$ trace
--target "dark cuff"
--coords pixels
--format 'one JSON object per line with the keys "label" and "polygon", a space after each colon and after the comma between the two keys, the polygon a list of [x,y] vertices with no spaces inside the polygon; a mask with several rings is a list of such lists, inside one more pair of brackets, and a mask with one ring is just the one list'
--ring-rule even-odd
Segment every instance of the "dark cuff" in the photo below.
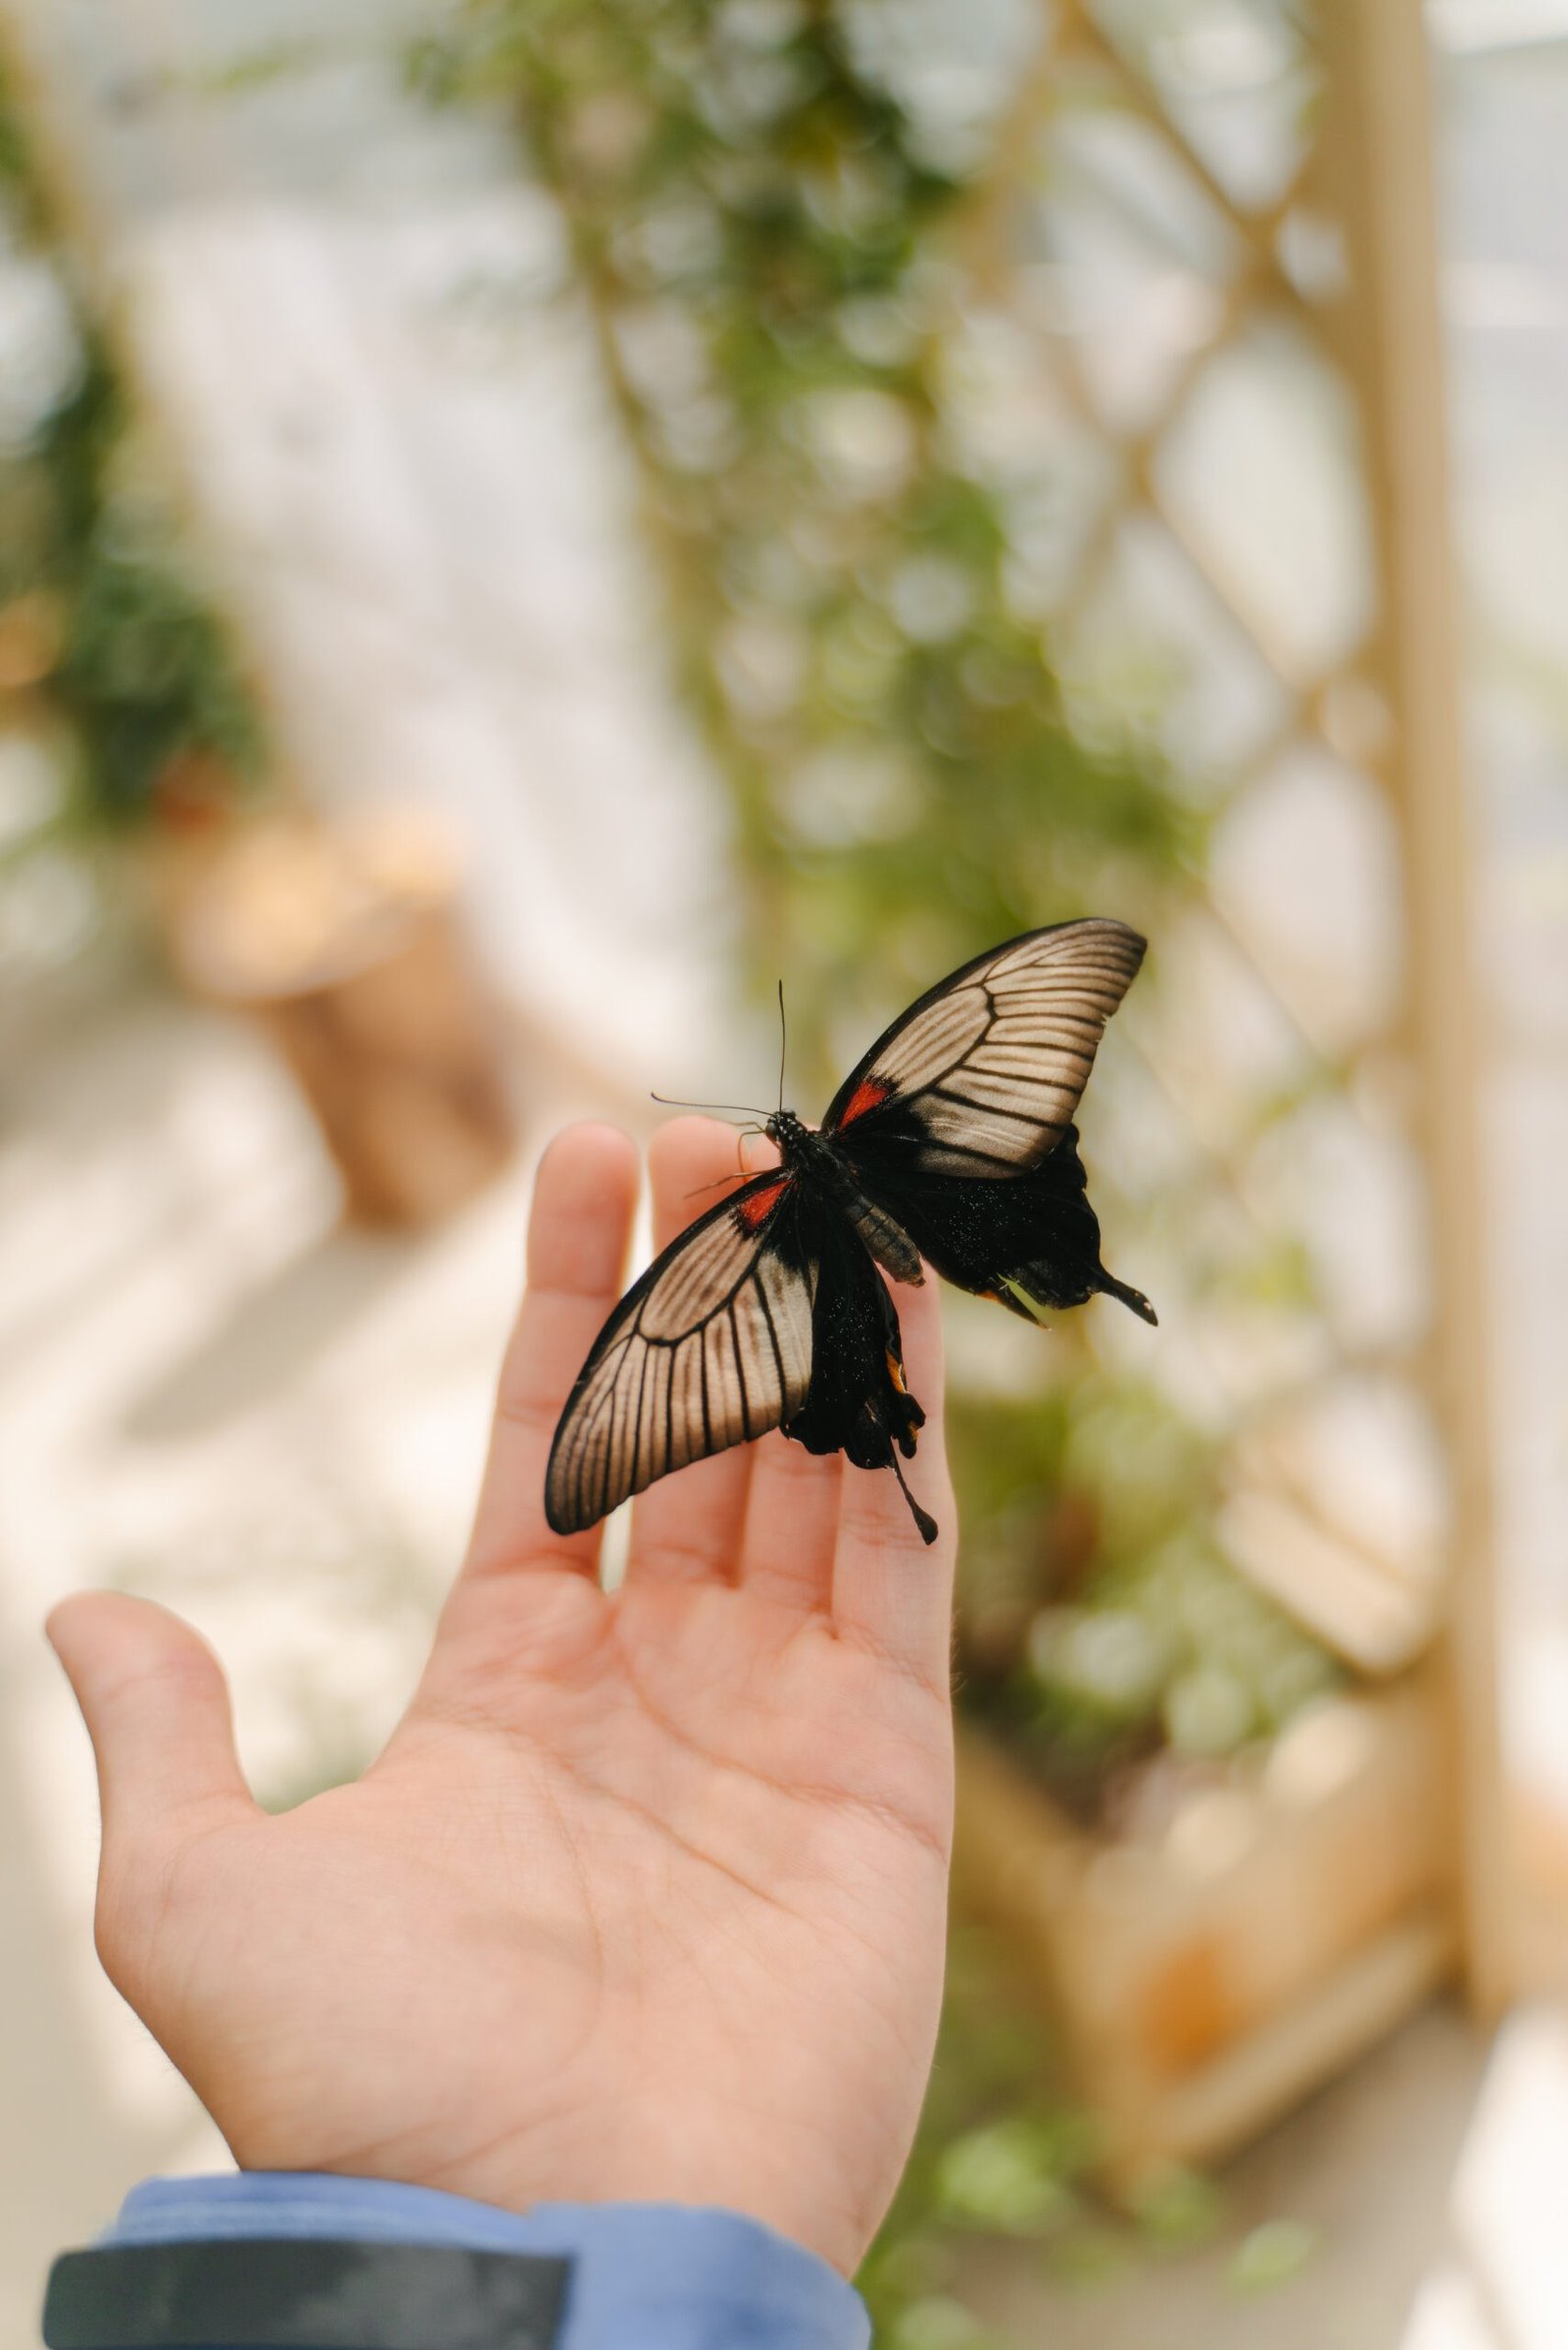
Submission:
{"label": "dark cuff", "polygon": [[49,2282],[42,2329],[48,2350],[560,2350],[565,2296],[573,2263],[562,2256],[473,2251],[452,2246],[243,2238],[102,2247],[67,2254],[56,2262]]}
{"label": "dark cuff", "polygon": [[521,2214],[426,2188],[321,2175],[256,2174],[147,2182],[133,2191],[99,2245],[56,2262],[44,2321],[48,2350],[867,2350],[870,2324],[858,2294],[820,2259],[758,2222],[731,2211],[653,2204],[540,2205]]}

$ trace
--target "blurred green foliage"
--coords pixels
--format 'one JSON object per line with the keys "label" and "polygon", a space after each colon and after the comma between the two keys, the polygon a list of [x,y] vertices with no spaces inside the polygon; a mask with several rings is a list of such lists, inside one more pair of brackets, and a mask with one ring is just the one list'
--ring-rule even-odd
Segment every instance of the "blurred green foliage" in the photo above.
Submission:
{"label": "blurred green foliage", "polygon": [[1307,2224],[1285,2217],[1260,2224],[1243,2240],[1226,2268],[1227,2282],[1233,2291],[1244,2296],[1267,2293],[1293,2280],[1312,2259],[1319,2248],[1319,2232]]}
{"label": "blurred green foliage", "polygon": [[1004,2340],[981,2322],[968,2297],[986,2239],[1010,2243],[1059,2284],[1084,2284],[1153,2257],[1185,2253],[1212,2238],[1224,2218],[1221,2198],[1209,2182],[1179,2165],[1152,2171],[1128,2205],[1115,2210],[1101,2200],[1091,2179],[1099,2141],[1095,2117],[1076,2102],[1064,2085],[1059,2050],[1017,1982],[1005,1944],[972,1921],[956,1924],[950,1940],[947,1990],[937,2053],[920,2128],[894,2205],[857,2280],[872,2312],[879,2350],[1004,2350]]}
{"label": "blurred green foliage", "polygon": [[257,717],[224,627],[194,580],[163,489],[136,439],[124,387],[52,234],[45,197],[26,142],[14,93],[0,84],[0,266],[13,272],[36,347],[12,354],[26,380],[0,443],[0,687],[31,698],[61,746],[70,783],[59,809],[62,821],[119,824],[150,813],[181,759],[204,761],[204,789],[240,787],[256,774],[262,747]]}
{"label": "blurred green foliage", "polygon": [[1207,1532],[1217,1496],[1220,1443],[1179,1419],[1157,1389],[1086,1363],[1039,1392],[1009,1399],[955,1395],[950,1409],[964,1555],[958,1653],[964,1703],[1005,1730],[1075,1815],[1112,1827],[1126,1776],[1161,1748],[1183,1763],[1217,1762],[1269,1735],[1338,1679],[1328,1655],[1217,1555]]}
{"label": "blurred green foliage", "polygon": [[987,170],[984,151],[955,161],[901,99],[878,10],[793,0],[470,0],[456,32],[418,53],[426,88],[500,93],[514,102],[545,176],[562,198],[578,268],[636,453],[680,673],[734,791],[754,978],[789,972],[794,1073],[804,1098],[827,1089],[892,999],[1003,937],[1046,920],[1113,906],[1136,919],[1156,881],[1198,851],[1197,819],[1149,762],[1086,747],[1066,725],[1024,559],[1041,493],[989,446],[968,398],[964,237]]}
{"label": "blurred green foliage", "polygon": [[1058,2057],[1050,2035],[1010,1977],[1006,1952],[989,1934],[974,1926],[956,1926],[952,1935],[940,2039],[920,2128],[894,2205],[857,2280],[872,2314],[879,2350],[985,2349],[991,2339],[962,2300],[963,2243],[977,2232],[1044,2244],[1080,2230],[1093,2216],[1083,2190],[1095,2144],[1093,2121],[1061,2093]]}

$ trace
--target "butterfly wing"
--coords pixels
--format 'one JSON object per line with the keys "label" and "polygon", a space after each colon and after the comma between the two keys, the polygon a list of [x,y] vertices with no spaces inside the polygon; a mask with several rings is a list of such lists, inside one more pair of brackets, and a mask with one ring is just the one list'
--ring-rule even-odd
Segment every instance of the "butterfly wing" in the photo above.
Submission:
{"label": "butterfly wing", "polygon": [[546,1477],[547,1521],[559,1535],[579,1532],[669,1471],[760,1435],[803,1409],[811,1385],[813,1318],[818,1265],[802,1233],[796,1183],[788,1174],[771,1171],[747,1183],[681,1233],[623,1297],[599,1334],[568,1397],[556,1432]]}
{"label": "butterfly wing", "polygon": [[1101,1261],[1101,1229],[1089,1198],[1074,1126],[1070,1126],[1041,1163],[1010,1179],[986,1181],[925,1173],[892,1158],[886,1166],[861,1168],[860,1177],[936,1271],[955,1285],[998,1301],[1023,1317],[1040,1322],[1048,1312],[1080,1305],[1097,1293],[1111,1295],[1152,1325],[1158,1319],[1147,1297],[1109,1274]]}
{"label": "butterfly wing", "polygon": [[989,952],[934,987],[884,1033],[842,1086],[823,1121],[823,1134],[850,1162],[857,1179],[944,1277],[1033,1319],[1104,1291],[1153,1322],[1148,1299],[1111,1277],[1100,1262],[1100,1229],[1088,1197],[1073,1120],[1102,1034],[1142,963],[1146,942],[1121,922],[1096,918],[1035,931]]}
{"label": "butterfly wing", "polygon": [[936,1525],[907,1493],[896,1454],[912,1455],[923,1412],[905,1388],[897,1312],[871,1258],[841,1211],[785,1171],[756,1177],[679,1235],[617,1305],[591,1348],[558,1424],[546,1477],[546,1519],[561,1535],[581,1531],[666,1473],[778,1427],[816,1453],[843,1450],[858,1467],[893,1467],[925,1542],[935,1540]]}
{"label": "butterfly wing", "polygon": [[1069,1130],[1103,1030],[1142,963],[1147,942],[1117,920],[1092,918],[1027,933],[978,957],[932,988],[888,1028],[845,1081],[823,1117],[822,1128],[856,1163],[872,1145],[880,1157],[890,1150],[928,1172],[995,1180],[1011,1178],[1042,1161]]}

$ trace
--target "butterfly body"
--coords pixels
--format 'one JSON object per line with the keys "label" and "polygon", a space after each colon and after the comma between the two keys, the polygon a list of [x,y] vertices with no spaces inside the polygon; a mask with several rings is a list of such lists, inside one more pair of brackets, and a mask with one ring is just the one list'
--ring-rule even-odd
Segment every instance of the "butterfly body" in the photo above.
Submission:
{"label": "butterfly body", "polygon": [[800,1182],[815,1187],[846,1214],[874,1258],[896,1280],[916,1286],[924,1281],[919,1250],[894,1217],[862,1189],[843,1151],[827,1137],[809,1128],[793,1111],[781,1109],[766,1120],[765,1132],[780,1150],[782,1162]]}
{"label": "butterfly body", "polygon": [[1139,968],[1145,943],[1122,923],[1095,919],[1024,934],[942,980],[885,1032],[847,1079],[815,1130],[783,1106],[765,1121],[781,1164],[748,1181],[680,1235],[621,1300],[597,1338],[560,1419],[546,1480],[546,1515],[558,1533],[577,1532],[668,1471],[776,1427],[816,1453],[840,1450],[858,1468],[893,1468],[925,1542],[937,1528],[908,1493],[899,1459],[912,1457],[924,1412],[905,1385],[897,1313],[886,1281],[920,1282],[923,1257],[944,1277],[1031,1320],[1107,1293],[1152,1323],[1149,1301],[1104,1271],[1072,1119],[1104,1024]]}

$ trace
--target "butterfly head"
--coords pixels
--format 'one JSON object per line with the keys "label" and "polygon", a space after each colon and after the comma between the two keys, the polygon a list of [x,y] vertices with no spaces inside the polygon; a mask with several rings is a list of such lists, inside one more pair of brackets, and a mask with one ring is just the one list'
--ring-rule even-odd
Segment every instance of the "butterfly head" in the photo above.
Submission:
{"label": "butterfly head", "polygon": [[781,1108],[767,1118],[764,1130],[766,1134],[777,1146],[786,1162],[803,1154],[808,1147],[808,1130],[796,1113],[788,1109]]}

